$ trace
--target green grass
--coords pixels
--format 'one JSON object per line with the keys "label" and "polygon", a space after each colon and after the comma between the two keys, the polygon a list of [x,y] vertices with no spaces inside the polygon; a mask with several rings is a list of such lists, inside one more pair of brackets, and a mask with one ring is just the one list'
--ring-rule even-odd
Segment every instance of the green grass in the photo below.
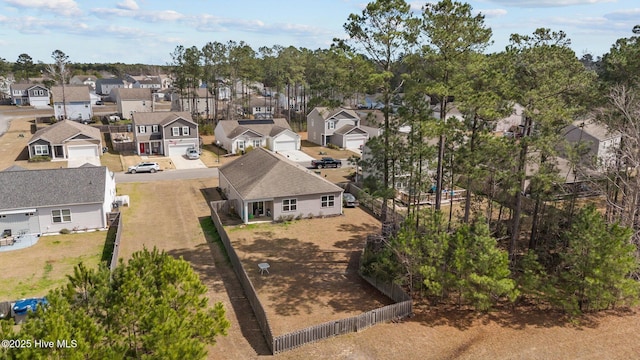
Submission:
{"label": "green grass", "polygon": [[200,218],[200,225],[203,231],[206,236],[207,242],[216,244],[224,255],[226,263],[230,265],[230,259],[218,232],[214,224],[212,219],[210,217]]}
{"label": "green grass", "polygon": [[89,267],[97,268],[100,262],[107,233],[103,231],[63,235],[47,236],[41,237],[36,245],[26,249],[0,253],[0,264],[8,271],[0,272],[0,301],[9,301],[29,297],[36,297],[45,295],[50,291],[67,283],[67,275],[73,274],[73,268],[81,261]]}

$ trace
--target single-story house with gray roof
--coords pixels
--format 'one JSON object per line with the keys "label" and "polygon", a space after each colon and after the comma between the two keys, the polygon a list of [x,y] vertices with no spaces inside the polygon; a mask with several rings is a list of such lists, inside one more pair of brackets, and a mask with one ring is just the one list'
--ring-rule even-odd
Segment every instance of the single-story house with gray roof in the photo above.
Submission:
{"label": "single-story house with gray roof", "polygon": [[108,227],[107,216],[112,209],[116,194],[115,174],[103,166],[83,166],[78,168],[67,168],[32,170],[24,170],[15,166],[0,172],[0,231],[16,234],[45,234],[58,233],[65,228],[69,230],[104,229]]}
{"label": "single-story house with gray roof", "polygon": [[29,158],[36,156],[49,156],[53,160],[64,160],[93,157],[99,157],[102,153],[102,137],[99,129],[94,127],[69,120],[64,120],[41,129],[36,132],[28,142],[28,148]]}
{"label": "single-story house with gray roof", "polygon": [[292,130],[286,119],[282,118],[275,118],[273,119],[223,120],[218,123],[214,131],[215,138],[221,147],[231,153],[236,153],[244,151],[247,147],[266,147],[273,151],[277,151],[300,150],[301,142],[300,136]]}
{"label": "single-story house with gray roof", "polygon": [[263,148],[257,148],[231,162],[226,164],[219,168],[219,186],[230,202],[230,207],[240,216],[244,223],[248,223],[251,218],[258,217],[267,217],[277,221],[286,218],[330,216],[342,214],[342,199],[343,189],[305,168]]}

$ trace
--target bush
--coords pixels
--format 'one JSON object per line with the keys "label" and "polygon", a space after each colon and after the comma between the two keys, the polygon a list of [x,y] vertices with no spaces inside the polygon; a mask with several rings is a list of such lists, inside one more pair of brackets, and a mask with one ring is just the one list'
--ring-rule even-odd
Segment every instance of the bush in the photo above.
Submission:
{"label": "bush", "polygon": [[72,232],[69,229],[65,228],[62,229],[58,232],[61,234],[69,234]]}
{"label": "bush", "polygon": [[340,149],[340,147],[334,144],[330,143],[326,145],[328,146],[327,147],[331,149],[338,150]]}
{"label": "bush", "polygon": [[210,124],[204,124],[206,125],[202,125],[199,127],[201,136],[202,135],[211,135],[214,133],[214,129],[212,125]]}
{"label": "bush", "polygon": [[50,156],[38,155],[36,156],[34,156],[29,159],[29,162],[49,162],[51,161],[51,157]]}

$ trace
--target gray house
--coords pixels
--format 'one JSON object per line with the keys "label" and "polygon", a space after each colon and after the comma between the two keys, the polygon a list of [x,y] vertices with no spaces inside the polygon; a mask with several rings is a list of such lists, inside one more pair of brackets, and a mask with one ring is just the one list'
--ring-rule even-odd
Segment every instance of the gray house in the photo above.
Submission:
{"label": "gray house", "polygon": [[190,112],[141,112],[133,114],[134,139],[138,155],[154,155],[177,156],[185,155],[188,148],[191,147],[199,148],[199,143],[198,124],[193,121]]}
{"label": "gray house", "polygon": [[154,101],[152,95],[151,89],[145,88],[117,88],[112,90],[111,98],[116,102],[118,112],[123,119],[132,119],[133,114],[139,112],[150,112],[154,111]]}
{"label": "gray house", "polygon": [[37,84],[17,84],[15,83],[10,85],[12,104],[15,105],[39,107],[47,107],[50,103],[50,92],[45,86]]}
{"label": "gray house", "polygon": [[82,124],[69,120],[65,120],[41,129],[36,132],[28,142],[28,148],[29,158],[36,156],[49,156],[53,160],[67,160],[79,158],[99,157],[101,153],[102,145],[100,130],[91,126]]}
{"label": "gray house", "polygon": [[369,138],[369,134],[360,127],[360,117],[354,110],[341,108],[316,107],[307,116],[307,128],[309,141],[322,146],[333,144],[341,148],[352,149],[361,149]]}
{"label": "gray house", "polygon": [[343,189],[303,167],[265,149],[257,148],[219,168],[219,186],[226,195],[232,209],[236,213],[241,217],[244,223],[255,217],[265,217],[275,220],[287,218],[329,216],[342,214],[342,197]]}
{"label": "gray house", "polygon": [[97,79],[95,85],[95,89],[97,94],[104,95],[110,95],[112,90],[118,88],[125,88],[124,80],[116,78],[103,78],[101,79]]}
{"label": "gray house", "polygon": [[6,233],[18,234],[22,233],[35,234],[59,233],[63,229],[73,230],[104,229],[108,227],[107,215],[112,209],[116,194],[115,175],[104,166],[84,166],[77,168],[67,168],[36,170],[26,170],[14,167],[0,172],[0,228]]}

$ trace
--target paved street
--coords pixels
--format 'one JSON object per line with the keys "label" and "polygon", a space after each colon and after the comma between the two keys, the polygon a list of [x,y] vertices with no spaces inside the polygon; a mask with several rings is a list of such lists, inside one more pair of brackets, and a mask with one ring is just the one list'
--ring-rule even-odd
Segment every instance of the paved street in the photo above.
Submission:
{"label": "paved street", "polygon": [[200,169],[166,170],[153,173],[141,173],[131,174],[123,172],[116,173],[116,183],[147,182],[169,180],[191,179],[212,178],[218,178],[218,168],[198,168]]}

